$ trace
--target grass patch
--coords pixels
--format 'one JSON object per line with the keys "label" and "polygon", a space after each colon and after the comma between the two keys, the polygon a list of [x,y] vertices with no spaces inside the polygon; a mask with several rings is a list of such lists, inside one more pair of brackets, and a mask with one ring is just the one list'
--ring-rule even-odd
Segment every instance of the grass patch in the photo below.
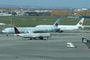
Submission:
{"label": "grass patch", "polygon": [[[19,27],[35,27],[37,25],[48,25],[46,24],[50,25],[54,24],[54,23],[58,18],[59,17],[47,16],[0,16],[0,23],[3,23],[15,25]],[[71,19],[64,17],[60,17],[61,21],[60,19],[60,25],[76,25],[80,20],[81,19],[77,19],[71,18]],[[85,25],[90,25],[90,19],[85,19],[84,24]]]}

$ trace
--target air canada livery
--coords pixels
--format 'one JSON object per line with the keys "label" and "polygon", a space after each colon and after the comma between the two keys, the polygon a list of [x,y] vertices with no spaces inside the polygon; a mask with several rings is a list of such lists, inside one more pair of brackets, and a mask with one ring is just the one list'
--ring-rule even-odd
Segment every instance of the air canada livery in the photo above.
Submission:
{"label": "air canada livery", "polygon": [[[60,28],[60,32],[63,32],[65,30],[72,30],[84,28],[85,27],[81,25],[83,25],[84,18],[83,18],[75,25],[58,25],[58,28]],[[52,27],[54,25],[38,25],[35,27]]]}
{"label": "air canada livery", "polygon": [[40,39],[42,40],[43,38],[47,38],[47,39],[52,36],[50,33],[29,33],[31,34],[27,33],[24,33],[20,34],[20,33],[16,27],[14,27],[15,32],[14,36],[19,36],[23,38],[30,38],[30,40],[35,39],[35,40]]}
{"label": "air canada livery", "polygon": [[[60,28],[58,28],[59,22],[60,22],[60,18],[58,18],[58,20],[51,26],[53,27],[17,27],[17,28],[20,34],[21,33],[30,33],[28,34],[33,33],[41,33],[46,32],[44,33],[49,32],[55,32],[60,30]],[[10,28],[4,28],[6,29],[2,30],[2,33],[6,33],[7,37],[9,33],[12,33],[10,34],[15,33],[14,28],[12,27],[8,27]]]}

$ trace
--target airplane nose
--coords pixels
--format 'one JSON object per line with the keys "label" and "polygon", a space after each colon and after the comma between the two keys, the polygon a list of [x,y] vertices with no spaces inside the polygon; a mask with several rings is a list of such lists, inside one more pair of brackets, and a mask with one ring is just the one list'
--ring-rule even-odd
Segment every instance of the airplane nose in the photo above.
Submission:
{"label": "airplane nose", "polygon": [[3,29],[2,32],[2,33],[6,33]]}

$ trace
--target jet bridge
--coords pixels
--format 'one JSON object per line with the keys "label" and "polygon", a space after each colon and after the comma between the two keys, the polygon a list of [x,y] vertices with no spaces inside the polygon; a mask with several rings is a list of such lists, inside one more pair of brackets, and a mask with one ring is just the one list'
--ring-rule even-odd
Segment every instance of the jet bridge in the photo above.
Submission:
{"label": "jet bridge", "polygon": [[86,44],[90,50],[90,39],[83,36],[82,37],[82,42]]}

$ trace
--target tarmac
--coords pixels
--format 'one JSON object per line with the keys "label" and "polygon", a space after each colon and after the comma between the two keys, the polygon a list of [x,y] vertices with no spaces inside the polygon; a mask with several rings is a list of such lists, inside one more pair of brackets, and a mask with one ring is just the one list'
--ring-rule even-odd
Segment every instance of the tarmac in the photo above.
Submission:
{"label": "tarmac", "polygon": [[[90,58],[90,49],[83,43],[82,42],[82,36],[84,36],[88,38],[90,38],[90,30],[75,30],[73,31],[68,31],[61,33],[50,33],[52,34],[52,38],[51,36],[50,38],[46,40],[47,39],[41,40],[29,40],[29,38],[22,38],[17,36],[13,36],[13,34],[11,34],[8,36],[7,36],[4,34],[0,34],[0,60],[89,60]],[[74,45],[74,43],[78,46],[75,48],[67,48],[67,42],[72,42]]]}

